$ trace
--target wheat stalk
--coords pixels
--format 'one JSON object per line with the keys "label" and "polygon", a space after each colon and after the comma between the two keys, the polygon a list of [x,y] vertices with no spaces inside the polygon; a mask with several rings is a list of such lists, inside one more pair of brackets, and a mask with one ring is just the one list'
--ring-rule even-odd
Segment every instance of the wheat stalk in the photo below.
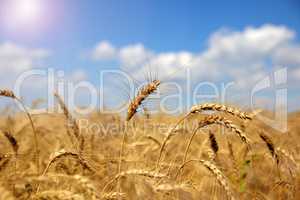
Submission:
{"label": "wheat stalk", "polygon": [[[126,136],[127,136],[126,129],[123,134],[121,147],[119,155],[118,171],[118,173],[121,173],[122,167],[123,154],[125,146]],[[118,187],[119,191],[117,192],[121,193],[120,189],[121,187],[120,188],[120,183],[118,180],[118,185],[119,189]]]}
{"label": "wheat stalk", "polygon": [[[58,101],[58,102],[60,106],[63,110],[65,116],[68,121],[70,122],[73,133],[77,141],[78,149],[79,153],[82,153],[84,148],[84,137],[80,133],[79,127],[75,118],[74,118],[70,112],[62,99],[59,95],[59,94],[55,92],[54,95]],[[73,139],[70,133],[69,132],[69,124],[68,122],[67,129],[67,133],[70,138],[70,139],[73,144]]]}
{"label": "wheat stalk", "polygon": [[[158,80],[154,80],[145,85],[139,90],[137,95],[130,103],[128,107],[127,113],[126,122],[129,122],[135,114],[140,105],[153,93],[158,89],[158,86],[162,83]],[[126,130],[123,134],[122,142],[121,147],[120,153],[119,158],[120,156],[119,163],[119,168],[118,172],[120,173],[122,169],[122,159],[125,146],[126,136]]]}
{"label": "wheat stalk", "polygon": [[185,152],[183,162],[184,164],[186,161],[188,152],[192,142],[196,134],[199,129],[199,127],[197,127],[193,132],[190,138],[187,146]]}
{"label": "wheat stalk", "polygon": [[0,90],[0,96],[11,98],[15,100],[21,105],[29,120],[33,131],[34,137],[35,153],[35,157],[37,169],[37,173],[38,175],[40,170],[39,163],[39,149],[38,145],[37,132],[31,116],[26,107],[21,100],[21,99],[16,96],[15,95],[12,90]]}
{"label": "wheat stalk", "polygon": [[159,155],[157,160],[156,163],[156,169],[160,168],[159,167],[159,166],[163,152],[165,148],[168,141],[171,140],[172,136],[176,135],[175,134],[175,130],[176,131],[179,125],[183,120],[187,118],[189,114],[187,115],[186,115],[178,120],[174,126],[170,129],[168,131],[166,134],[166,135],[160,147]]}

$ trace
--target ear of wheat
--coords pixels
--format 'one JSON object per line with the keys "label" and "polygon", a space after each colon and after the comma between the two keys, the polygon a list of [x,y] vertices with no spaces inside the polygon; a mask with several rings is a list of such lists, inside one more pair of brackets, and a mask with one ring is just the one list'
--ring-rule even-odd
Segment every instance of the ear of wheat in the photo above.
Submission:
{"label": "ear of wheat", "polygon": [[234,124],[233,123],[232,121],[228,120],[224,117],[216,115],[211,115],[206,117],[205,116],[204,120],[200,121],[199,123],[199,127],[203,127],[214,124],[219,124],[224,126],[229,129],[233,132],[237,134],[240,139],[248,146],[250,145],[251,140],[245,135],[243,131]]}
{"label": "ear of wheat", "polygon": [[73,138],[69,131],[69,125],[71,125],[71,129],[73,130],[73,133],[77,141],[77,147],[74,148],[77,148],[79,153],[81,154],[83,153],[85,140],[84,136],[81,133],[80,135],[80,130],[75,118],[72,116],[67,107],[62,99],[59,95],[59,94],[55,92],[54,95],[58,101],[58,102],[60,106],[63,110],[65,116],[69,123],[68,122],[67,133],[70,138],[70,140],[73,144]]}
{"label": "ear of wheat", "polygon": [[[235,125],[229,120],[221,116],[213,115],[211,115],[206,117],[198,123],[198,127],[194,130],[187,146],[185,151],[184,158],[183,162],[185,162],[187,157],[188,152],[194,137],[199,129],[200,129],[206,126],[214,124],[219,124],[224,126],[237,134],[242,141],[242,142],[246,143],[246,144],[249,149],[250,143],[250,139]],[[210,133],[209,137],[211,145],[212,150],[216,153],[218,150],[218,146],[214,136]]]}
{"label": "ear of wheat", "polygon": [[213,134],[210,130],[209,134],[210,146],[214,153],[216,155],[219,149],[219,145],[218,144],[215,136],[214,133]]}
{"label": "ear of wheat", "polygon": [[0,132],[4,133],[3,134],[10,144],[10,146],[11,146],[14,153],[14,160],[15,158],[14,162],[15,174],[17,170],[17,159],[19,146],[17,141],[13,135],[8,131],[0,131]]}
{"label": "ear of wheat", "polygon": [[16,98],[16,97],[12,91],[8,90],[0,90],[0,96],[8,97],[9,98],[14,98],[12,99]]}
{"label": "ear of wheat", "polygon": [[188,152],[192,142],[196,134],[199,129],[199,127],[197,127],[193,132],[190,138],[187,146],[185,152],[183,160],[183,163],[187,162],[186,161]]}
{"label": "ear of wheat", "polygon": [[198,160],[191,160],[187,161],[181,165],[177,172],[176,177],[177,178],[182,169],[188,164],[192,162],[196,162],[199,163],[207,168],[215,177],[220,184],[224,189],[226,192],[227,197],[233,200],[235,199],[232,192],[228,182],[225,176],[222,172],[213,162],[200,159]]}
{"label": "ear of wheat", "polygon": [[265,143],[270,153],[275,160],[278,165],[279,163],[279,157],[277,153],[273,142],[270,137],[268,137],[265,133],[261,132],[260,133],[259,135],[260,137]]}
{"label": "ear of wheat", "polygon": [[243,112],[238,109],[230,107],[225,105],[210,103],[205,103],[207,104],[202,104],[193,106],[190,111],[190,113],[195,113],[204,111],[208,110],[224,112],[240,118],[244,120],[248,119],[249,120],[253,119],[251,115],[246,113],[247,112]]}
{"label": "ear of wheat", "polygon": [[17,156],[19,147],[18,143],[14,136],[9,132],[8,131],[5,131],[1,133],[3,133],[3,134],[6,138],[10,144],[16,156]]}
{"label": "ear of wheat", "polygon": [[234,152],[233,143],[232,145],[231,141],[227,140],[227,144],[229,151],[229,155],[232,162],[233,167],[235,175],[238,176],[239,169],[236,158]]}
{"label": "ear of wheat", "polygon": [[71,123],[71,127],[73,130],[74,135],[78,141],[80,136],[79,133],[79,128],[77,123],[76,122],[76,121],[71,114],[68,109],[61,97],[60,97],[58,93],[55,92],[54,95],[58,101],[58,102],[60,106],[63,110],[64,114],[67,119]]}
{"label": "ear of wheat", "polygon": [[[192,106],[190,110],[184,117],[180,118],[173,128],[167,132],[166,136],[163,141],[159,154],[156,167],[158,170],[160,159],[161,161],[162,154],[165,148],[166,144],[170,139],[173,133],[181,122],[182,122],[192,114],[197,113],[208,110],[225,112],[244,120],[252,120],[252,115],[234,108],[224,105],[212,103],[205,103],[207,104],[203,104]],[[231,126],[230,128],[234,130],[241,138],[244,142],[247,142],[247,138],[243,133],[242,135],[242,131],[237,130],[236,127]]]}
{"label": "ear of wheat", "polygon": [[130,102],[127,113],[127,117],[126,120],[128,121],[134,116],[137,111],[137,110],[141,104],[142,104],[144,100],[157,90],[158,86],[162,83],[158,80],[153,80],[153,81],[142,87],[139,91],[136,97]]}
{"label": "ear of wheat", "polygon": [[59,159],[65,157],[72,157],[78,160],[81,165],[85,168],[93,172],[96,172],[96,170],[84,159],[78,154],[70,151],[67,151],[63,149],[62,150],[55,152],[50,156],[50,159],[43,173],[44,176],[48,171],[53,163],[57,161]]}

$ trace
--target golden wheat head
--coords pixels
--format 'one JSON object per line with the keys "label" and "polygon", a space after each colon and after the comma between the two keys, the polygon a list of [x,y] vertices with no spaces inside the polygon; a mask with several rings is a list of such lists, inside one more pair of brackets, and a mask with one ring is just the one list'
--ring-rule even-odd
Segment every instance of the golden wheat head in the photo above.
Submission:
{"label": "golden wheat head", "polygon": [[199,163],[207,168],[215,177],[220,184],[224,189],[226,192],[227,197],[233,200],[235,199],[233,195],[232,190],[230,187],[226,177],[222,172],[213,162],[205,160],[200,159],[198,160],[191,160],[187,161],[181,165],[181,166],[177,172],[176,177],[177,178],[182,169],[188,164],[192,162],[196,162]]}
{"label": "golden wheat head", "polygon": [[199,126],[200,128],[206,126],[214,124],[219,124],[226,127],[227,128],[238,135],[238,136],[245,144],[249,146],[251,142],[251,141],[240,128],[239,128],[231,121],[222,116],[214,115],[210,115],[206,117],[201,121],[199,122]]}
{"label": "golden wheat head", "polygon": [[243,112],[236,108],[234,108],[224,105],[212,103],[205,103],[207,104],[203,104],[192,106],[190,113],[195,113],[204,111],[208,110],[215,111],[224,112],[240,118],[244,120],[248,119],[249,120],[253,119],[251,118],[253,117],[249,114],[245,112]]}
{"label": "golden wheat head", "polygon": [[266,133],[260,132],[259,134],[260,138],[264,141],[267,146],[268,149],[270,153],[275,160],[278,165],[279,163],[279,157],[276,151],[275,146],[273,142],[270,137],[265,134]]}
{"label": "golden wheat head", "polygon": [[14,91],[8,90],[0,90],[0,96],[2,96],[10,98],[16,98],[16,97],[13,92]]}
{"label": "golden wheat head", "polygon": [[127,111],[127,115],[126,120],[128,121],[134,116],[137,111],[137,110],[139,107],[147,97],[156,91],[158,87],[161,83],[159,80],[153,80],[153,81],[142,87],[139,91],[137,95],[130,103]]}

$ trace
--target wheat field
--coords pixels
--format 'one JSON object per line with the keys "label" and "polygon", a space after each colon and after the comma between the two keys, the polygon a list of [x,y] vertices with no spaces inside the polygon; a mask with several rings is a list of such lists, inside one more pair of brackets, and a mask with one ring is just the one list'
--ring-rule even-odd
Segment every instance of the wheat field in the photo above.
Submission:
{"label": "wheat field", "polygon": [[[97,111],[84,118],[75,118],[57,93],[58,106],[63,109],[62,113],[31,115],[25,112],[2,112],[0,122],[0,200],[46,199],[65,200],[126,199],[147,199],[151,200],[168,199],[188,200],[195,199],[300,199],[300,176],[299,172],[300,156],[300,133],[300,112],[288,113],[288,133],[279,133],[258,120],[254,112],[243,111],[229,106],[208,103],[193,106],[188,113],[177,116],[172,116],[161,113],[153,114],[137,112],[138,107],[158,87],[159,81],[149,89],[145,86],[129,106],[127,118],[117,114],[105,114]],[[12,92],[1,90],[1,98],[9,98],[20,101]],[[262,110],[263,115],[273,114]]]}

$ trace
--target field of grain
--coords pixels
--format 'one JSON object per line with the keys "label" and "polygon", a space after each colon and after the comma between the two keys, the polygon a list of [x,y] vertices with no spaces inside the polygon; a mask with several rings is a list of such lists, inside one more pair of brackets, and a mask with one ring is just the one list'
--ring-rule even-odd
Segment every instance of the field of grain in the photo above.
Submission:
{"label": "field of grain", "polygon": [[[187,115],[171,116],[162,114],[137,113],[137,109],[159,84],[157,81],[151,88],[144,87],[129,106],[127,118],[117,114],[104,114],[100,112],[95,112],[84,118],[74,117],[65,105],[62,99],[57,95],[58,105],[63,109],[62,113],[31,115],[20,112],[2,112],[0,122],[0,199],[7,200],[47,199],[64,200],[125,199],[147,199],[151,200],[168,199],[188,200],[195,199],[300,199],[300,178],[299,169],[300,159],[299,155],[300,151],[300,112],[290,113],[288,117],[288,133],[280,133],[267,126],[256,118],[254,113],[216,104],[204,104],[193,106]],[[18,99],[12,93],[1,91],[2,98]],[[272,115],[265,110],[261,114]]]}

